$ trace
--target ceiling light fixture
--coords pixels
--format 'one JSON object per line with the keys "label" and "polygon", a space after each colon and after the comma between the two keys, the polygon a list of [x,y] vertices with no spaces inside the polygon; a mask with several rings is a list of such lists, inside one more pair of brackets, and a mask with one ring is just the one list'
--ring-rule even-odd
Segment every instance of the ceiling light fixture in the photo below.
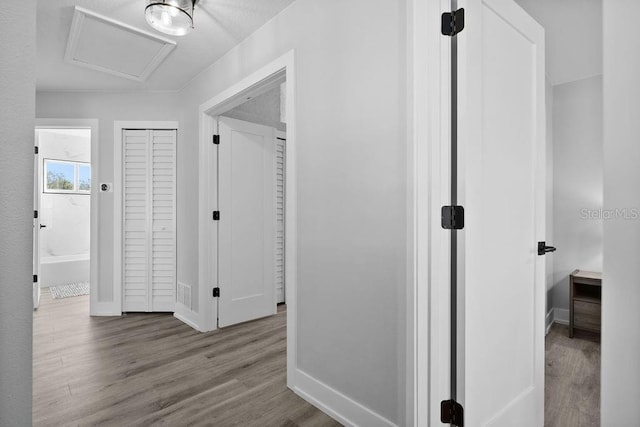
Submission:
{"label": "ceiling light fixture", "polygon": [[155,29],[166,34],[177,36],[185,35],[193,29],[193,14],[194,8],[198,0],[149,0],[145,10],[146,21]]}

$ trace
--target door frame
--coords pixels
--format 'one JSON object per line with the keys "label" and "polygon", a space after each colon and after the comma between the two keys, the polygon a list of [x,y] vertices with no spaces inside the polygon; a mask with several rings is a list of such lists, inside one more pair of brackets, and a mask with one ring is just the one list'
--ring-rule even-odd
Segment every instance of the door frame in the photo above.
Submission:
{"label": "door frame", "polygon": [[409,55],[412,60],[409,64],[409,127],[413,169],[414,235],[410,237],[413,242],[415,271],[413,287],[413,318],[409,320],[414,346],[408,354],[413,357],[412,364],[408,364],[407,374],[415,373],[414,379],[406,378],[409,385],[413,380],[412,397],[407,399],[407,418],[412,417],[416,426],[440,426],[440,402],[449,398],[450,392],[450,270],[450,237],[448,231],[441,228],[440,207],[449,204],[450,186],[450,65],[450,38],[442,35],[440,31],[441,13],[451,11],[451,0],[411,0],[409,22],[410,26]]}
{"label": "door frame", "polygon": [[217,241],[217,227],[215,222],[211,220],[211,212],[217,208],[217,190],[214,179],[211,163],[215,156],[211,136],[215,133],[217,116],[243,103],[247,96],[256,96],[273,87],[276,83],[286,78],[287,143],[285,175],[287,182],[285,201],[285,280],[287,286],[287,385],[292,388],[297,365],[297,225],[296,151],[295,90],[295,54],[292,50],[245,77],[199,106],[199,230],[199,299],[200,303],[199,318],[199,330],[203,332],[213,331],[217,328],[216,321],[218,313],[216,301],[212,296],[212,288],[216,286],[214,274],[217,247],[210,243]]}
{"label": "door frame", "polygon": [[[178,143],[179,121],[114,121],[114,153],[113,184],[112,188],[113,194],[113,221],[114,227],[113,246],[113,301],[104,304],[109,307],[107,314],[100,315],[118,316],[122,314],[123,302],[123,264],[122,259],[123,253],[122,242],[123,224],[122,199],[123,193],[122,189],[123,179],[123,144],[122,133],[124,129],[176,130],[176,148]],[[174,228],[177,237],[177,202],[174,207]],[[177,245],[176,247],[176,273],[177,271]],[[175,166],[177,172],[177,148]],[[176,201],[178,196],[176,187]]]}
{"label": "door frame", "polygon": [[[99,173],[99,148],[98,144],[99,138],[99,119],[62,119],[36,118],[35,130],[42,129],[91,129],[91,179],[92,183],[90,195],[90,306],[89,313],[91,316],[100,314],[102,308],[98,299],[99,277],[99,215],[99,193],[97,185]],[[36,146],[38,142],[36,138]]]}

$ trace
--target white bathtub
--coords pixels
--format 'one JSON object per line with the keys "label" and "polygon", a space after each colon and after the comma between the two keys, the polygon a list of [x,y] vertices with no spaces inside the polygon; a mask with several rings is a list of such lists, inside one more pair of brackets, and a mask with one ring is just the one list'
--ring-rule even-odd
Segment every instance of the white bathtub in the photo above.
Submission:
{"label": "white bathtub", "polygon": [[71,283],[84,282],[90,282],[90,260],[89,255],[84,255],[79,255],[43,257],[41,260],[39,282],[41,287],[47,287]]}

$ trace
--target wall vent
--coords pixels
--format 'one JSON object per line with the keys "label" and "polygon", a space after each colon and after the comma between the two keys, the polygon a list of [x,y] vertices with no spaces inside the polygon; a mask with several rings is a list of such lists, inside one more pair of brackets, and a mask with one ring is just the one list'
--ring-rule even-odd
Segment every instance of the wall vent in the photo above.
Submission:
{"label": "wall vent", "polygon": [[191,286],[183,283],[178,282],[177,287],[177,302],[183,305],[191,311]]}

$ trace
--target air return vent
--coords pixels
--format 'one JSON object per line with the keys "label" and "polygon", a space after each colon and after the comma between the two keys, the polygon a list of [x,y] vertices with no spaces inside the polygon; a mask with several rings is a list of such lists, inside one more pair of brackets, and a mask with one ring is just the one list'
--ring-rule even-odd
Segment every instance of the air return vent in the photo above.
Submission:
{"label": "air return vent", "polygon": [[191,286],[178,282],[177,287],[177,302],[183,305],[191,311]]}

